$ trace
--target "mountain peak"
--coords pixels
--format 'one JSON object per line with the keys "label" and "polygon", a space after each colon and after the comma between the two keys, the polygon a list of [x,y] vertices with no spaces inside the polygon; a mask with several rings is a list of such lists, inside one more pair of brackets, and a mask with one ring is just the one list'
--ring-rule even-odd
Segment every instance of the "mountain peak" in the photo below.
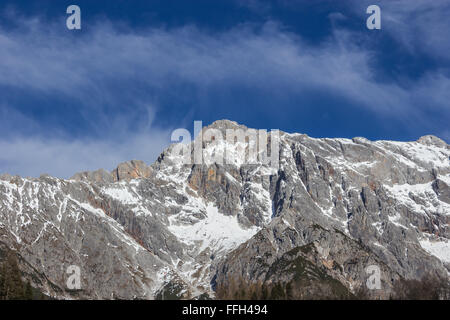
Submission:
{"label": "mountain peak", "polygon": [[432,145],[440,147],[448,147],[447,143],[441,139],[433,135],[426,135],[421,137],[416,141],[418,142],[425,145]]}
{"label": "mountain peak", "polygon": [[77,173],[71,177],[72,180],[83,181],[98,183],[108,183],[120,181],[125,180],[129,181],[130,180],[140,178],[147,178],[151,175],[152,171],[151,166],[146,165],[144,161],[138,160],[130,160],[132,161],[123,162],[118,165],[116,169],[111,172],[101,169],[94,171],[88,171]]}
{"label": "mountain peak", "polygon": [[225,119],[221,119],[223,120],[218,120],[213,122],[213,123],[206,127],[205,126],[206,129],[210,128],[221,129],[245,129],[243,130],[248,129],[247,127],[238,123],[237,122]]}
{"label": "mountain peak", "polygon": [[115,181],[125,180],[129,180],[139,178],[148,178],[151,174],[152,171],[150,167],[146,165],[144,161],[138,160],[133,160],[121,163],[117,167],[113,172],[113,176]]}

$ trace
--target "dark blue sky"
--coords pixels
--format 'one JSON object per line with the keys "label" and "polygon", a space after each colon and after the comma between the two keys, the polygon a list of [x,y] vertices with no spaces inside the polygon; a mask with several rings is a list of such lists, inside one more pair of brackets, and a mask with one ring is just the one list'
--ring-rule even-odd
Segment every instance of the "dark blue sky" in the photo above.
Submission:
{"label": "dark blue sky", "polygon": [[[314,137],[346,137],[363,136],[370,139],[415,140],[424,134],[434,134],[450,142],[450,37],[450,2],[442,0],[338,1],[243,1],[140,1],[111,0],[107,1],[4,0],[0,4],[0,172],[36,176],[43,172],[66,177],[77,171],[103,167],[111,170],[118,162],[137,158],[152,163],[164,146],[169,144],[171,130],[181,127],[193,130],[193,120],[202,120],[205,125],[224,117],[253,127],[305,133]],[[82,31],[69,31],[66,27],[66,7],[72,4],[80,5],[82,13]],[[382,30],[368,30],[366,9],[371,3],[381,6]]]}

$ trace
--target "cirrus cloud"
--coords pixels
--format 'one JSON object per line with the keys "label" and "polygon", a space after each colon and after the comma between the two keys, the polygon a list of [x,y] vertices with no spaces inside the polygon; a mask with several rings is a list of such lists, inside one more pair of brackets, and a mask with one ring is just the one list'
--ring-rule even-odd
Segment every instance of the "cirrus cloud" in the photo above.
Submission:
{"label": "cirrus cloud", "polygon": [[[150,163],[167,143],[170,130],[166,120],[157,115],[163,111],[172,108],[178,119],[171,127],[186,125],[189,111],[162,103],[168,95],[182,101],[186,86],[190,92],[209,92],[216,88],[251,88],[251,92],[262,96],[281,91],[285,95],[307,95],[318,91],[341,97],[365,110],[391,118],[404,118],[429,127],[433,119],[422,116],[430,111],[441,114],[441,120],[450,120],[448,108],[450,82],[447,69],[436,69],[423,73],[420,77],[401,81],[380,81],[377,75],[377,53],[367,44],[366,36],[351,30],[335,28],[326,41],[314,45],[306,43],[300,35],[287,31],[280,22],[269,21],[262,25],[242,24],[228,30],[217,32],[206,31],[191,25],[175,28],[119,29],[107,20],[99,21],[86,32],[78,34],[69,33],[55,23],[44,23],[38,18],[29,19],[17,18],[13,28],[0,28],[0,106],[3,116],[0,122],[5,138],[0,139],[0,170],[27,175],[38,175],[43,172],[66,177],[77,171],[102,167],[111,168],[118,162],[133,158],[142,158]],[[60,124],[60,116],[77,113],[80,129],[76,134]],[[23,107],[32,101],[45,98],[48,104]],[[264,106],[266,113],[278,111],[272,106]],[[197,101],[193,99],[187,103],[194,109]],[[153,115],[151,121],[143,120],[149,114]],[[30,123],[27,131],[23,123]]]}

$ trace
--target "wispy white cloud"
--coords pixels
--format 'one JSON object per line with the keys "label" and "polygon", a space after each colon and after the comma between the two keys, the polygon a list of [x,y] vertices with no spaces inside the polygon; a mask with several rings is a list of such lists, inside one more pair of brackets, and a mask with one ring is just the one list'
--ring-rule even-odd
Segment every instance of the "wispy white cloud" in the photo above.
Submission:
{"label": "wispy white cloud", "polygon": [[[402,47],[408,50],[411,54],[424,53],[436,58],[444,59],[448,62],[450,58],[448,54],[450,51],[450,38],[446,31],[450,29],[450,2],[447,0],[416,0],[412,1],[408,0],[381,0],[376,3],[381,7],[382,15],[382,31],[390,34],[393,38],[397,40]],[[357,15],[366,16],[363,9],[374,2],[370,0],[354,0],[347,3],[348,7],[353,10]]]}
{"label": "wispy white cloud", "polygon": [[[307,44],[301,37],[285,30],[276,22],[268,22],[262,28],[244,24],[220,33],[211,33],[193,26],[171,29],[151,28],[137,32],[118,30],[105,20],[90,28],[90,32],[79,36],[70,35],[61,27],[35,19],[26,20],[19,29],[0,29],[0,87],[19,89],[25,94],[29,92],[48,95],[57,94],[77,101],[86,121],[93,121],[102,135],[89,138],[69,138],[59,135],[50,139],[39,132],[46,129],[35,123],[34,138],[19,136],[0,140],[0,170],[27,175],[37,175],[44,172],[67,177],[77,171],[102,167],[111,168],[118,162],[133,158],[140,158],[150,162],[168,142],[169,128],[161,129],[156,120],[136,124],[132,122],[140,115],[154,114],[158,111],[157,102],[160,97],[170,93],[177,84],[184,84],[205,90],[213,87],[244,86],[265,92],[281,90],[287,94],[298,94],[318,90],[340,96],[365,109],[390,117],[417,117],[428,110],[448,110],[450,78],[441,70],[433,71],[417,79],[411,79],[402,83],[378,81],[376,77],[374,52],[352,41],[354,32],[336,29],[327,40],[318,45]],[[112,107],[123,111],[120,118],[111,118],[108,111]],[[14,108],[1,105],[2,114],[10,114]],[[19,123],[20,112],[6,120]]]}
{"label": "wispy white cloud", "polygon": [[149,163],[153,162],[166,145],[171,133],[160,130],[151,130],[147,132],[134,135],[128,135],[125,140],[99,139],[73,139],[69,140],[33,137],[20,137],[9,140],[0,140],[0,167],[3,172],[35,177],[41,174],[46,173],[59,177],[68,178],[77,172],[102,168],[112,170],[121,162],[133,159],[143,160]]}
{"label": "wispy white cloud", "polygon": [[385,18],[392,22],[392,29],[390,31],[392,35],[401,41],[413,51],[425,52],[432,56],[441,58],[449,61],[450,43],[450,39],[446,31],[450,29],[450,2],[443,0],[428,1],[424,0],[414,1],[401,0],[399,1],[385,1]]}
{"label": "wispy white cloud", "polygon": [[[121,95],[137,97],[147,89],[160,90],[169,88],[175,83],[182,82],[205,88],[216,85],[250,85],[254,88],[268,88],[280,85],[288,90],[300,92],[315,87],[338,93],[360,102],[362,107],[391,112],[413,107],[414,101],[408,98],[411,93],[426,94],[428,84],[422,79],[401,85],[394,83],[385,84],[374,79],[373,52],[352,43],[352,32],[338,30],[325,42],[318,46],[307,45],[300,37],[282,30],[277,24],[268,22],[261,30],[244,25],[219,34],[209,34],[192,26],[170,30],[152,29],[138,33],[119,32],[107,24],[98,24],[89,36],[75,38],[63,33],[48,32],[42,27],[35,26],[28,32],[3,32],[0,41],[0,84],[19,88],[61,93],[77,98],[83,103],[95,101],[97,106],[116,103],[116,98]],[[436,72],[427,76],[435,80],[432,88],[436,90],[449,80],[444,73]],[[125,83],[131,92],[114,92],[111,87]],[[133,82],[141,85],[142,90],[128,86]]]}

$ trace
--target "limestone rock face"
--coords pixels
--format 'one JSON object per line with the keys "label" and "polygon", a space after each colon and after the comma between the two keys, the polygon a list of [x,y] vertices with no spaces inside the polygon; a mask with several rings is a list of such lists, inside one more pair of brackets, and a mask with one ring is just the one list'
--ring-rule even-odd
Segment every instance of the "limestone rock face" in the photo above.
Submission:
{"label": "limestone rock face", "polygon": [[113,173],[114,177],[114,181],[129,180],[140,178],[149,178],[152,172],[151,168],[146,165],[143,161],[137,160],[133,160],[131,161],[122,163],[115,169]]}
{"label": "limestone rock face", "polygon": [[450,187],[447,183],[442,180],[436,178],[432,185],[433,189],[436,193],[438,197],[439,200],[447,203],[450,204]]}
{"label": "limestone rock face", "polygon": [[87,171],[78,173],[75,174],[71,179],[79,181],[88,181],[90,182],[99,184],[104,183],[110,183],[114,182],[114,175],[111,173],[103,169],[99,169],[99,170],[91,172]]}
{"label": "limestone rock face", "polygon": [[[24,274],[37,287],[50,296],[63,299],[81,298],[94,299],[155,299],[165,297],[190,298],[205,294],[214,296],[214,288],[237,276],[247,281],[288,282],[300,274],[291,270],[296,265],[305,266],[312,272],[300,275],[319,275],[328,282],[315,282],[319,293],[332,287],[354,292],[365,285],[368,275],[365,269],[374,264],[381,270],[382,289],[370,293],[372,297],[388,298],[394,280],[401,278],[418,278],[430,272],[448,282],[450,267],[450,147],[442,140],[433,136],[425,136],[414,142],[370,141],[364,138],[345,139],[311,138],[306,135],[280,132],[279,137],[271,136],[279,145],[279,166],[275,168],[261,162],[248,164],[245,159],[248,150],[237,143],[215,139],[201,143],[203,155],[211,155],[226,149],[237,160],[231,163],[183,164],[173,145],[164,151],[150,167],[141,161],[124,162],[111,172],[103,170],[79,173],[68,180],[45,176],[36,179],[0,175],[0,246],[15,250],[19,256]],[[69,265],[80,267],[81,290],[72,290],[67,286]],[[219,130],[224,136],[227,129],[248,130],[245,126],[226,120],[220,120],[207,127]],[[194,154],[194,141],[188,148]]]}
{"label": "limestone rock face", "polygon": [[129,181],[133,179],[144,178],[149,178],[152,173],[152,171],[150,167],[146,165],[143,161],[139,160],[131,160],[131,161],[120,163],[118,167],[111,172],[101,169],[91,172],[87,171],[85,172],[77,173],[73,176],[72,176],[71,180],[84,181],[96,184],[100,184],[116,182],[124,180]]}

